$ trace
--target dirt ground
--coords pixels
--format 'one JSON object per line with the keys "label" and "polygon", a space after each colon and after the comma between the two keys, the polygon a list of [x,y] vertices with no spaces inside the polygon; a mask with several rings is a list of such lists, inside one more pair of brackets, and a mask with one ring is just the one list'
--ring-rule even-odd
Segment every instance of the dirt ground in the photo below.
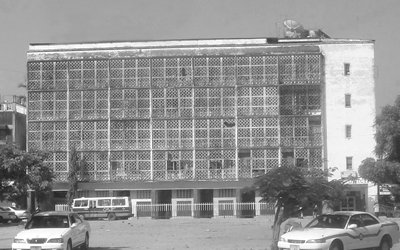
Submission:
{"label": "dirt ground", "polygon": [[[248,219],[226,218],[196,219],[194,218],[179,218],[159,220],[144,218],[128,220],[106,221],[89,221],[92,228],[90,243],[90,250],[115,250],[120,249],[124,250],[135,249],[176,250],[184,249],[201,250],[220,250],[224,249],[235,250],[265,250],[269,248],[272,237],[271,223],[272,217],[259,217]],[[14,224],[0,225],[0,250],[10,250],[12,239],[18,231],[23,230],[23,227]],[[400,250],[400,243],[391,249]],[[308,218],[304,218],[304,224],[308,222]]]}

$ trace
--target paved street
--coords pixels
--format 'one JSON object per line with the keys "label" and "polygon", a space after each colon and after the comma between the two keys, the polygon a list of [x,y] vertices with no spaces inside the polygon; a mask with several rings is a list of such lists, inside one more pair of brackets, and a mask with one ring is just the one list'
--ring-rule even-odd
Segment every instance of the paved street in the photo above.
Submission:
{"label": "paved street", "polygon": [[[220,218],[204,219],[182,218],[162,220],[155,220],[144,218],[137,220],[97,221],[90,221],[92,228],[92,232],[90,242],[91,250],[144,249],[176,250],[183,249],[199,249],[260,250],[269,249],[269,244],[272,237],[270,218],[263,217],[252,219]],[[24,227],[13,224],[0,225],[0,250],[10,250],[12,238]],[[400,244],[398,244],[392,249],[400,250]],[[305,223],[308,219],[304,219]]]}

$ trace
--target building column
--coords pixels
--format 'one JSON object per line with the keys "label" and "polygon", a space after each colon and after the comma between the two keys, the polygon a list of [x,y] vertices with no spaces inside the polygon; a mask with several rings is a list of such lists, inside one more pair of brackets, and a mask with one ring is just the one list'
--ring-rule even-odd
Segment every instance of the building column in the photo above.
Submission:
{"label": "building column", "polygon": [[154,205],[158,204],[158,191],[156,190],[151,190],[151,205],[153,205],[152,207],[151,214],[151,218],[153,218],[154,219],[158,217],[158,211],[157,211],[155,206]]}
{"label": "building column", "polygon": [[200,190],[196,189],[193,189],[193,200],[194,204],[193,209],[192,215],[193,213],[193,217],[198,218],[200,218],[200,211],[198,206],[195,206],[200,203]]}
{"label": "building column", "polygon": [[177,196],[177,190],[171,190],[171,212],[172,217],[177,217],[177,204],[176,200]]}
{"label": "building column", "polygon": [[255,192],[255,214],[256,216],[260,216],[261,214],[261,206],[260,202],[262,199],[262,198],[259,191],[257,189]]}
{"label": "building column", "polygon": [[238,209],[238,207],[243,207],[241,206],[242,200],[242,193],[241,189],[237,189],[235,190],[236,194],[236,203],[234,207],[234,215],[235,213],[237,218],[238,217],[240,218],[242,215],[242,209]]}
{"label": "building column", "polygon": [[218,217],[219,215],[219,200],[218,202],[219,194],[219,190],[217,189],[213,189],[213,217]]}

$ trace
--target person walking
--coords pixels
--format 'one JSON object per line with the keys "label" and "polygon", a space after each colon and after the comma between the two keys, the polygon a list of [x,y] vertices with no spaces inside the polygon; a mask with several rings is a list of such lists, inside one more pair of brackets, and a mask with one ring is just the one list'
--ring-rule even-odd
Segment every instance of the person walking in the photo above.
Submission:
{"label": "person walking", "polygon": [[380,203],[376,202],[374,204],[374,213],[376,217],[379,217],[379,204]]}
{"label": "person walking", "polygon": [[318,206],[316,203],[315,206],[313,208],[313,218],[316,218],[318,215]]}

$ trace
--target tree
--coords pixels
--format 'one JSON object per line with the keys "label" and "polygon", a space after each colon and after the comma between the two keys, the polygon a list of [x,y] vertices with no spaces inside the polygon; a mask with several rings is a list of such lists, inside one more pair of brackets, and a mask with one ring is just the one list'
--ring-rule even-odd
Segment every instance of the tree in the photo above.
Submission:
{"label": "tree", "polygon": [[68,205],[72,205],[73,200],[76,196],[77,195],[78,185],[79,181],[85,181],[86,168],[87,164],[85,160],[80,158],[79,156],[79,152],[74,148],[72,148],[69,155],[69,167],[68,178],[69,188],[66,196]]}
{"label": "tree", "polygon": [[280,234],[280,227],[283,222],[295,214],[299,207],[306,209],[312,207],[316,204],[321,205],[321,200],[329,200],[334,203],[338,203],[343,199],[345,195],[344,191],[345,185],[343,181],[339,180],[328,181],[329,172],[318,169],[310,169],[291,166],[282,166],[271,170],[266,174],[257,178],[254,184],[255,189],[260,191],[261,195],[266,202],[274,202],[276,208],[273,227],[273,238],[272,249],[277,249],[277,244]]}
{"label": "tree", "polygon": [[2,199],[7,198],[20,204],[27,195],[29,189],[34,190],[36,202],[40,202],[45,196],[47,192],[51,191],[52,187],[52,182],[54,177],[52,169],[46,165],[45,160],[48,156],[48,152],[40,151],[26,152],[18,149],[15,145],[9,144],[0,149],[0,174],[1,182],[0,191]]}
{"label": "tree", "polygon": [[376,134],[375,136],[376,142],[375,152],[379,159],[384,159],[391,162],[400,162],[400,95],[396,98],[394,106],[386,105],[382,110],[381,114],[376,117],[375,125],[376,129]]}
{"label": "tree", "polygon": [[376,141],[375,153],[379,160],[377,160],[370,158],[363,160],[358,170],[361,177],[379,185],[384,184],[390,184],[391,186],[389,189],[394,196],[399,196],[398,189],[396,186],[400,186],[400,96],[398,96],[395,101],[395,105],[386,105],[382,110],[381,114],[376,117],[375,125],[376,131],[375,139]]}

